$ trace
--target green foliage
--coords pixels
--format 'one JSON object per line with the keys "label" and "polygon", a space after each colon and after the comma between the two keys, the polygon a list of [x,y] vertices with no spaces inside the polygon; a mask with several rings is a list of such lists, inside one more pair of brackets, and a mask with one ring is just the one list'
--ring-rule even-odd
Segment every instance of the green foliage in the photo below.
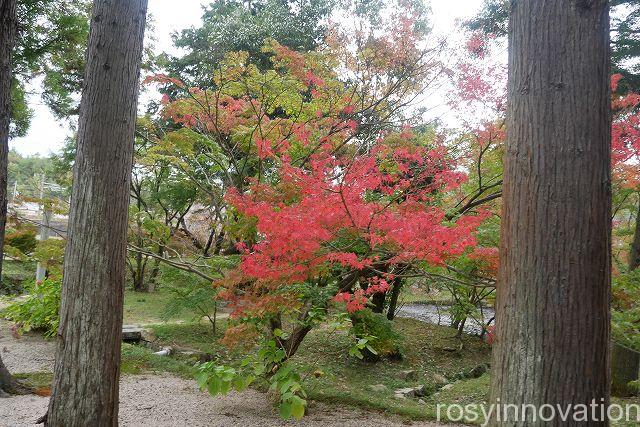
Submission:
{"label": "green foliage", "polygon": [[[24,260],[8,259],[5,255],[5,260],[3,261],[2,276],[2,281],[0,284],[0,294],[18,295],[23,293],[25,283],[35,276],[35,271],[36,267],[35,263],[29,260]],[[5,254],[9,255],[7,251],[5,246]]]}
{"label": "green foliage", "polygon": [[279,393],[280,397],[280,401],[279,410],[280,414],[283,419],[288,419],[292,417],[298,420],[304,416],[307,401],[305,400],[306,394],[301,384],[301,377],[291,364],[284,363],[270,379],[270,390]]}
{"label": "green foliage", "polygon": [[6,234],[5,239],[5,244],[19,250],[22,253],[26,255],[31,254],[35,249],[38,243],[36,237],[36,233],[34,230],[27,228],[28,229],[15,230],[10,232]]}
{"label": "green foliage", "polygon": [[217,365],[213,362],[207,362],[197,366],[197,370],[196,379],[199,386],[202,390],[207,390],[213,396],[220,394],[225,395],[231,390],[242,391],[250,385],[255,377],[249,376],[242,376],[235,368],[221,365]]}
{"label": "green foliage", "polygon": [[216,325],[217,303],[216,298],[218,291],[213,287],[211,283],[200,278],[188,272],[171,267],[167,267],[162,270],[162,277],[165,289],[170,292],[171,297],[164,309],[161,317],[165,320],[175,318],[186,312],[192,314],[192,321],[198,321],[203,317],[207,317],[212,324],[214,334],[215,333]]}
{"label": "green foliage", "polygon": [[624,346],[640,351],[640,307],[637,303],[640,299],[640,269],[636,269],[631,271],[626,271],[613,278],[612,285],[613,302],[612,305],[612,335],[614,341]]}
{"label": "green foliage", "polygon": [[3,310],[4,315],[17,324],[19,331],[26,332],[33,330],[42,330],[48,338],[53,336],[57,333],[59,322],[59,311],[61,299],[61,295],[62,281],[61,277],[50,277],[39,283],[34,282],[28,289],[28,295],[23,299],[16,300]]}
{"label": "green foliage", "polygon": [[[274,339],[264,341],[255,355],[249,356],[242,360],[238,368],[220,365],[215,362],[208,362],[198,365],[196,379],[201,389],[206,390],[213,396],[226,394],[232,389],[243,391],[259,377],[265,377],[269,385],[269,389],[279,395],[279,411],[282,418],[287,419],[292,417],[299,420],[303,417],[307,403],[305,399],[307,395],[302,386],[302,380],[300,374],[290,362],[285,360],[286,354],[284,350],[277,345]],[[282,336],[282,331],[279,331],[278,336]]]}
{"label": "green foliage", "polygon": [[38,242],[33,253],[33,258],[44,266],[47,270],[56,269],[60,269],[62,265],[66,241],[61,239],[48,239],[43,241]]}
{"label": "green foliage", "polygon": [[18,81],[14,78],[12,81],[11,96],[12,94],[12,113],[10,131],[10,138],[23,137],[27,134],[28,128],[34,111],[30,109],[27,103],[26,95],[26,91],[22,83]]}
{"label": "green foliage", "polygon": [[376,342],[376,336],[365,336],[364,338],[359,338],[355,344],[349,349],[349,356],[356,357],[360,359],[364,359],[363,351],[367,351],[374,356],[378,355],[377,351],[372,347],[370,343]]}
{"label": "green foliage", "polygon": [[402,353],[401,351],[402,337],[394,330],[393,323],[380,313],[375,313],[367,308],[353,313],[351,317],[353,325],[352,331],[356,338],[356,345],[349,350],[350,355],[369,360],[377,360],[382,357],[395,358],[400,358]]}
{"label": "green foliage", "polygon": [[[84,68],[84,53],[89,30],[89,13],[92,2],[85,0],[19,0],[17,4],[17,19],[20,24],[14,56],[14,72],[21,84],[20,88],[31,80],[34,75],[44,76],[42,98],[56,116],[62,118],[75,113],[77,109],[77,101],[73,95],[80,92]],[[14,97],[14,102],[19,98]]]}
{"label": "green foliage", "polygon": [[184,80],[202,87],[211,86],[211,75],[228,52],[248,51],[251,61],[264,69],[269,66],[268,56],[261,50],[266,39],[274,39],[283,45],[298,51],[311,51],[319,45],[326,32],[325,21],[335,6],[335,0],[304,0],[300,2],[273,0],[261,0],[250,2],[234,0],[215,0],[204,10],[201,27],[194,27],[184,30],[174,37],[174,45],[187,51],[183,57],[169,59],[166,65],[173,75],[179,76]]}

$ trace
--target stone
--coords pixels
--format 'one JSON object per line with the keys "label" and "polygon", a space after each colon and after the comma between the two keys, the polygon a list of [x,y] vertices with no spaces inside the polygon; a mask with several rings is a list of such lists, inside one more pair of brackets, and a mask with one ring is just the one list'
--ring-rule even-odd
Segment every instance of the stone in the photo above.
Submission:
{"label": "stone", "polygon": [[437,373],[433,375],[433,379],[436,384],[439,385],[444,385],[449,383],[448,379],[442,375]]}
{"label": "stone", "polygon": [[414,388],[410,387],[406,388],[396,389],[394,393],[397,398],[399,395],[406,398],[409,397],[415,397],[415,392]]}
{"label": "stone", "polygon": [[486,364],[482,364],[475,367],[468,372],[464,375],[468,378],[478,378],[485,374],[487,371],[487,366]]}
{"label": "stone", "polygon": [[400,379],[409,380],[413,380],[417,379],[417,375],[415,370],[402,370],[398,375]]}
{"label": "stone", "polygon": [[443,386],[442,389],[443,390],[448,390],[452,388],[453,388],[453,384],[447,384]]}
{"label": "stone", "polygon": [[414,395],[417,397],[421,397],[425,396],[426,392],[425,386],[424,385],[420,385],[416,387],[414,387]]}
{"label": "stone", "polygon": [[122,330],[122,340],[128,342],[137,342],[142,341],[143,329],[137,326],[133,325],[123,325]]}
{"label": "stone", "polygon": [[424,385],[418,385],[420,386],[403,388],[395,390],[394,394],[397,396],[399,395],[403,396],[407,398],[419,397],[423,397],[426,392]]}
{"label": "stone", "polygon": [[421,404],[425,404],[426,402],[422,399],[418,399],[418,403]]}
{"label": "stone", "polygon": [[371,391],[378,392],[382,392],[387,390],[387,387],[383,384],[376,384],[374,385],[370,385],[368,386]]}
{"label": "stone", "polygon": [[162,350],[152,353],[159,356],[169,356],[172,352],[172,348],[170,347],[164,347]]}

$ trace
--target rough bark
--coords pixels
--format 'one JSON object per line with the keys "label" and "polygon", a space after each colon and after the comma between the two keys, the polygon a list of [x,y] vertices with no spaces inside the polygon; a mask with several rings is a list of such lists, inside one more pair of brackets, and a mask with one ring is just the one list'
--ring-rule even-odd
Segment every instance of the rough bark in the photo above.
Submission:
{"label": "rough bark", "polygon": [[16,16],[16,0],[0,0],[0,281],[2,276],[2,271],[3,251],[7,211],[7,202],[8,144],[12,111],[11,87],[12,79],[12,51],[15,43],[17,27]]}
{"label": "rough bark", "polygon": [[[497,316],[492,375],[492,401],[503,404],[584,404],[608,402],[609,389],[610,289],[610,158],[609,21],[607,0],[520,0],[512,3],[510,15],[507,133],[502,214],[499,281],[497,288]],[[555,421],[500,422],[499,425],[607,425],[606,421],[592,419],[588,422],[563,421],[558,417]]]}
{"label": "rough bark", "polygon": [[[621,346],[614,343],[612,349],[612,395],[617,396],[624,397],[636,395],[637,391],[628,385],[632,381],[638,380],[640,371],[640,353],[626,347]],[[640,266],[640,203],[636,217],[636,221],[633,241],[629,255],[629,271],[633,271]]]}
{"label": "rough bark", "polygon": [[[0,279],[2,275],[3,248],[7,213],[7,179],[8,157],[8,146],[10,122],[12,109],[11,96],[12,67],[11,58],[16,35],[16,0],[0,0]],[[4,365],[0,355],[0,395],[9,390],[13,380]]]}
{"label": "rough bark", "polygon": [[147,4],[147,0],[95,0],[93,6],[79,121],[67,244],[65,254],[62,298],[52,393],[46,423],[50,426],[116,426],[118,422],[118,403],[123,294],[125,275],[128,212],[139,75]]}

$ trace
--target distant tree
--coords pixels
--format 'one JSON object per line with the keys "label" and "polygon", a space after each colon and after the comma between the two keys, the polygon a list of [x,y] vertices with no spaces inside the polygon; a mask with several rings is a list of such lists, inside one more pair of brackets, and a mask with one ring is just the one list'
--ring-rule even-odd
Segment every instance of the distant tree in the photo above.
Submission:
{"label": "distant tree", "polygon": [[80,93],[84,66],[84,53],[89,27],[89,11],[92,3],[87,0],[17,0],[17,18],[18,38],[14,49],[15,63],[13,76],[14,82],[12,94],[14,107],[12,134],[16,136],[22,136],[26,134],[31,117],[31,113],[26,98],[27,86],[32,83],[35,77],[42,77],[42,98],[44,102],[58,118],[66,118],[77,113],[78,106],[72,95]]}
{"label": "distant tree", "polygon": [[63,287],[54,377],[48,413],[44,418],[46,424],[52,426],[90,425],[95,426],[113,426],[118,424],[118,401],[123,295],[127,233],[127,221],[139,77],[147,4],[147,0],[96,0],[93,6],[77,140],[78,144],[75,164],[67,243],[64,261]]}
{"label": "distant tree", "polygon": [[[507,130],[499,270],[496,305],[497,316],[492,371],[492,401],[502,404],[572,405],[608,402],[609,390],[610,301],[611,185],[610,163],[611,117],[608,1],[604,0],[586,2],[520,0],[512,5],[509,26],[509,65]],[[494,420],[493,425],[532,425],[531,421]],[[586,425],[570,420],[557,420],[548,425]],[[587,425],[608,425],[605,420],[590,419]]]}
{"label": "distant tree", "polygon": [[[2,254],[6,222],[7,202],[7,172],[9,131],[11,115],[11,95],[12,65],[11,61],[16,32],[15,10],[16,6],[15,0],[0,0],[0,273],[2,268]],[[0,397],[13,390],[16,384],[6,368],[0,354]]]}
{"label": "distant tree", "polygon": [[300,1],[278,0],[260,0],[252,1],[228,0],[216,0],[204,9],[201,26],[188,28],[174,35],[174,46],[187,50],[186,55],[169,58],[166,66],[171,75],[177,76],[191,84],[206,87],[212,83],[212,73],[228,52],[247,51],[253,62],[263,68],[270,65],[268,54],[261,51],[265,40],[271,38],[288,47],[298,51],[310,51],[316,48],[323,40],[326,30],[326,20],[336,4],[336,0],[304,0]]}
{"label": "distant tree", "polygon": [[[158,65],[166,70],[168,74],[179,78],[190,86],[209,87],[213,84],[213,73],[229,52],[247,51],[249,60],[263,71],[271,66],[269,53],[262,50],[266,41],[271,39],[288,48],[300,52],[313,51],[324,43],[327,33],[331,30],[330,19],[337,13],[341,13],[351,20],[366,23],[359,29],[365,32],[381,23],[381,15],[385,5],[385,0],[255,0],[251,1],[233,0],[214,0],[204,9],[201,25],[192,27],[175,34],[173,38],[176,47],[186,50],[185,55],[173,57],[165,55],[161,56]],[[424,10],[423,1],[414,1],[411,6]]]}

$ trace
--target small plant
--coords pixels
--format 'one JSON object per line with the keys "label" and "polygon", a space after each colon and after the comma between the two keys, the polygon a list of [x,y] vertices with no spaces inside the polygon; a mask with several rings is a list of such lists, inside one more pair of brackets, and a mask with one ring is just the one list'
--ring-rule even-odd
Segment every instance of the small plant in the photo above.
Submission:
{"label": "small plant", "polygon": [[351,347],[349,349],[349,356],[356,357],[360,359],[364,359],[363,351],[367,351],[374,356],[378,355],[377,351],[372,347],[370,343],[375,342],[376,337],[368,335],[364,337],[357,339],[356,343]]}
{"label": "small plant", "polygon": [[18,331],[23,332],[27,332],[33,330],[42,330],[47,337],[54,336],[57,332],[59,324],[59,311],[61,295],[62,282],[62,278],[57,276],[53,276],[43,280],[42,282],[35,282],[30,285],[28,289],[28,296],[24,299],[16,300],[3,310],[4,315],[17,324]]}
{"label": "small plant", "polygon": [[283,349],[279,348],[274,340],[267,340],[262,345],[255,356],[250,356],[244,359],[238,368],[216,364],[215,362],[207,362],[197,366],[196,379],[201,389],[206,390],[212,395],[226,395],[230,390],[243,391],[259,377],[264,377],[270,385],[269,389],[279,395],[279,413],[283,419],[295,418],[299,420],[303,417],[307,403],[306,394],[302,386],[302,380],[298,372],[285,360],[286,355]]}

